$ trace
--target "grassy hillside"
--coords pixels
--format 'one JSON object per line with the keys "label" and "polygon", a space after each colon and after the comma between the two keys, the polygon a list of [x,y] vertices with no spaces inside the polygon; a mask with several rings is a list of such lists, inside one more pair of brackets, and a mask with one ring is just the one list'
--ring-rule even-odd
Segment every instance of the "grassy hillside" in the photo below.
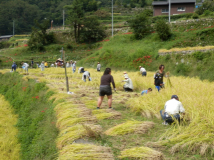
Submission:
{"label": "grassy hillside", "polygon": [[[197,46],[204,46],[213,45],[214,41],[213,31],[214,32],[212,22],[207,22],[205,27],[203,22],[194,22],[188,24],[172,25],[171,28],[173,34],[170,40],[166,41],[161,41],[158,36],[157,33],[153,33],[141,40],[134,40],[133,36],[131,32],[118,34],[111,38],[109,42],[104,43],[102,48],[95,52],[90,56],[86,58],[79,61],[79,65],[86,66],[95,67],[96,63],[99,62],[105,67],[110,67],[118,69],[137,70],[139,66],[144,66],[148,70],[152,71],[157,70],[158,66],[162,63],[166,65],[166,69],[172,73],[177,75],[194,76],[198,76],[203,79],[214,80],[214,77],[212,76],[213,64],[214,64],[212,51],[208,53],[197,53],[190,55],[184,55],[180,54],[176,55],[158,56],[158,50],[162,49],[181,48]],[[204,69],[207,69],[206,72],[199,72]]]}

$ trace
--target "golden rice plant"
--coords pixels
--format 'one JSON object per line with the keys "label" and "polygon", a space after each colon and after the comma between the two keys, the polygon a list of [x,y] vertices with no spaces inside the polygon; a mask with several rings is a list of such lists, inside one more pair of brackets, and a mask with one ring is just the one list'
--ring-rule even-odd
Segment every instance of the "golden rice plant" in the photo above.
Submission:
{"label": "golden rice plant", "polygon": [[60,151],[59,155],[58,160],[68,160],[72,159],[79,160],[114,160],[114,156],[113,155],[110,147],[99,146],[90,144],[71,144],[64,147]]}
{"label": "golden rice plant", "polygon": [[128,121],[126,122],[109,129],[106,132],[105,130],[105,134],[112,136],[122,135],[134,133],[141,134],[145,134],[150,129],[154,127],[154,123],[149,121]]}
{"label": "golden rice plant", "polygon": [[99,120],[108,119],[117,119],[121,117],[121,113],[111,109],[102,109],[98,110],[93,110],[92,112],[95,117]]}
{"label": "golden rice plant", "polygon": [[183,51],[194,50],[198,51],[196,50],[209,50],[214,49],[214,46],[203,46],[205,47],[201,46],[196,46],[198,47],[193,47],[179,48],[173,48],[168,50],[166,49],[161,49],[158,51],[159,53],[166,52],[174,52]]}
{"label": "golden rice plant", "polygon": [[87,123],[83,125],[82,124],[78,124],[71,126],[66,127],[68,128],[62,129],[60,130],[59,137],[57,139],[57,146],[60,150],[61,149],[68,144],[70,144],[74,142],[74,141],[78,139],[87,137],[91,137],[91,135],[92,135],[90,131],[88,131],[89,129],[96,134],[101,134],[102,130],[101,126],[98,125],[88,124]]}
{"label": "golden rice plant", "polygon": [[150,148],[146,147],[134,147],[136,148],[126,149],[122,151],[121,150],[121,155],[118,157],[122,159],[123,158],[130,158],[142,160],[164,160],[164,155],[160,152]]}
{"label": "golden rice plant", "polygon": [[5,100],[4,96],[0,95],[0,118],[1,116],[0,125],[0,159],[5,160],[19,160],[20,145],[17,138],[18,130],[15,126],[17,122],[17,116],[13,114],[12,108],[11,107],[9,103]]}

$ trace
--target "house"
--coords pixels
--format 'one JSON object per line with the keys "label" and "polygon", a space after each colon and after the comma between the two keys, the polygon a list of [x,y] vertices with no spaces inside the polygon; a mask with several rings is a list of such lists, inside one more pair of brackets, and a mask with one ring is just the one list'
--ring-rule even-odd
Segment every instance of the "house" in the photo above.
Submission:
{"label": "house", "polygon": [[[195,6],[196,0],[170,0],[171,2],[171,15],[175,15],[185,13],[190,13],[194,12],[195,8]],[[169,0],[163,0],[161,1],[153,1],[152,6],[153,4],[153,16],[164,15],[168,15],[169,13]]]}
{"label": "house", "polygon": [[7,35],[3,36],[0,36],[0,41],[6,41],[10,39],[13,35]]}

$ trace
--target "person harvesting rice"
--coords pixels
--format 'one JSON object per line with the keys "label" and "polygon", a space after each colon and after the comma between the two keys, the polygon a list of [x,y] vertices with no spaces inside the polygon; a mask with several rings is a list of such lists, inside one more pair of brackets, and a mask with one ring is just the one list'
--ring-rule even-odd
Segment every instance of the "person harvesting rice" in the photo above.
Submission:
{"label": "person harvesting rice", "polygon": [[160,65],[159,68],[158,72],[157,70],[154,76],[154,81],[155,87],[158,91],[162,88],[164,88],[163,77],[165,76],[166,77],[164,69],[165,68],[164,65]]}
{"label": "person harvesting rice", "polygon": [[86,82],[86,78],[88,78],[89,81],[91,81],[90,74],[88,71],[84,71],[83,76],[82,74],[82,79],[85,83]]}
{"label": "person harvesting rice", "polygon": [[101,81],[99,95],[97,110],[98,108],[99,110],[102,103],[104,96],[107,95],[108,100],[108,104],[109,108],[113,108],[111,107],[112,105],[112,90],[110,84],[111,82],[113,86],[115,91],[116,91],[116,89],[113,77],[111,74],[111,70],[110,68],[106,68],[102,77],[101,76]]}
{"label": "person harvesting rice", "polygon": [[140,66],[139,65],[140,70],[140,74],[143,74],[141,75],[146,77],[147,74],[146,69]]}
{"label": "person harvesting rice", "polygon": [[185,114],[185,109],[184,109],[182,104],[179,100],[178,96],[176,95],[172,95],[171,98],[171,100],[168,100],[165,104],[164,108],[165,112],[163,114],[163,110],[160,111],[161,116],[164,121],[163,123],[164,125],[168,125],[168,123],[170,124],[174,122],[174,120],[177,120],[180,124],[180,113]]}
{"label": "person harvesting rice", "polygon": [[131,79],[126,75],[125,78],[126,79],[121,82],[126,82],[123,87],[126,92],[133,92],[133,84]]}

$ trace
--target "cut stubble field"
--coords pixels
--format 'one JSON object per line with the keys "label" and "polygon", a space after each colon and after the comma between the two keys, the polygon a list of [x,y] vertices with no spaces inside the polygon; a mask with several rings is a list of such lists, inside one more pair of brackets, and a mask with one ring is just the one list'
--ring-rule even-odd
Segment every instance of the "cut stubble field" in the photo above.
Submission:
{"label": "cut stubble field", "polygon": [[[32,78],[37,80],[37,82],[46,82],[50,89],[57,93],[50,97],[56,105],[55,109],[57,118],[57,126],[60,132],[56,141],[59,151],[59,155],[58,159],[63,160],[72,159],[125,159],[153,159],[157,160],[166,159],[170,160],[179,159],[183,160],[186,159],[212,159],[214,144],[213,127],[214,119],[213,117],[214,107],[212,102],[214,83],[206,81],[200,81],[198,78],[170,77],[173,86],[171,88],[167,79],[163,80],[166,82],[166,88],[158,92],[154,88],[153,81],[153,73],[149,72],[147,77],[142,77],[138,72],[129,72],[128,74],[132,81],[136,92],[131,93],[123,91],[123,72],[119,72],[111,71],[116,83],[117,93],[113,93],[113,110],[108,109],[106,98],[104,101],[100,110],[96,110],[100,79],[103,73],[98,72],[94,69],[86,69],[91,73],[92,81],[85,82],[81,80],[83,74],[72,73],[70,68],[68,68],[69,90],[75,94],[66,94],[64,68],[48,68],[43,72],[39,69],[29,69],[29,75],[25,75],[23,79],[27,80]],[[163,126],[159,111],[164,108],[165,102],[170,99],[172,94],[177,94],[186,111],[185,121],[180,125]],[[153,88],[152,93],[141,96],[140,91],[150,88]],[[17,70],[22,74],[21,68]],[[7,69],[2,72],[7,72]]]}

